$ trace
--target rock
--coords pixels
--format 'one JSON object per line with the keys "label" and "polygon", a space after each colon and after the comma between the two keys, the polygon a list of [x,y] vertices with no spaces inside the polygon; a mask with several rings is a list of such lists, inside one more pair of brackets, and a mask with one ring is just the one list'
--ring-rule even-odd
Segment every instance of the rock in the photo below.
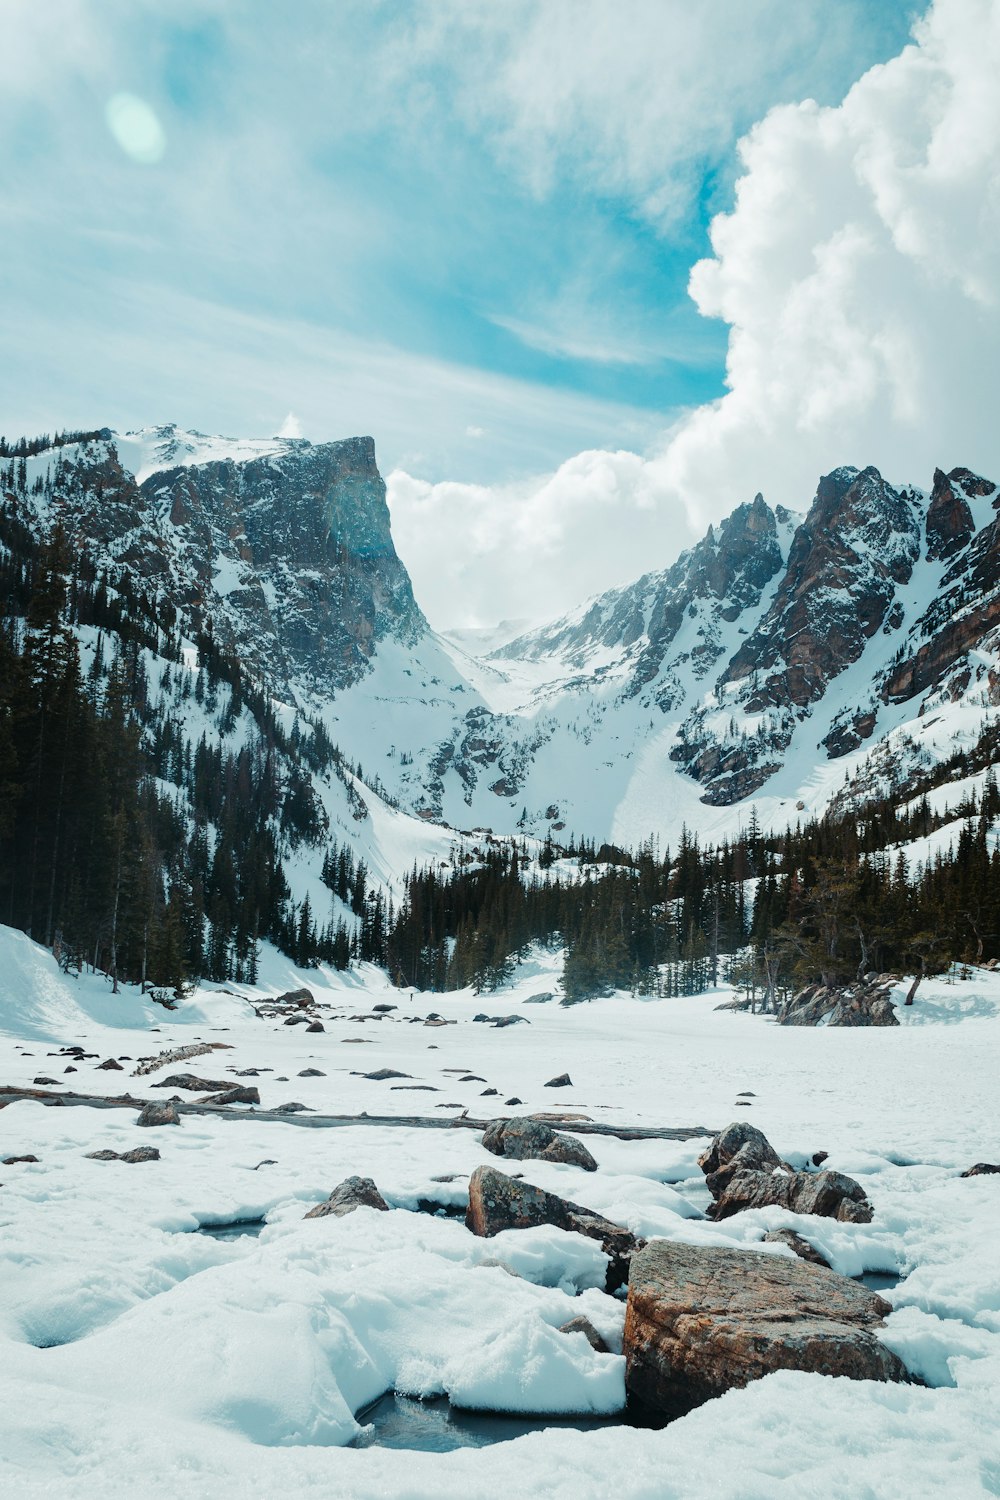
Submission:
{"label": "rock", "polygon": [[539,1004],[551,1002],[554,998],[553,992],[539,992],[528,997],[521,1003],[526,1004]]}
{"label": "rock", "polygon": [[492,1022],[495,1028],[504,1028],[519,1023],[530,1024],[526,1018],[522,1016],[514,1014],[503,1016],[499,1016],[492,1018]]}
{"label": "rock", "polygon": [[366,1079],[372,1081],[383,1081],[395,1078],[409,1078],[413,1076],[390,1068],[383,1068],[361,1075]]}
{"label": "rock", "polygon": [[471,1232],[482,1237],[491,1237],[506,1229],[517,1229],[546,1224],[577,1232],[599,1241],[609,1258],[605,1289],[611,1293],[627,1280],[629,1258],[640,1242],[626,1229],[581,1206],[560,1198],[521,1180],[503,1174],[488,1164],[476,1169],[470,1179],[466,1224]]}
{"label": "rock", "polygon": [[74,1073],[79,1070],[73,1065],[69,1065],[64,1069],[64,1073]]}
{"label": "rock", "polygon": [[33,1079],[33,1085],[46,1086],[57,1085],[57,1080],[53,1078],[45,1076],[39,1076]]}
{"label": "rock", "polygon": [[279,996],[271,1003],[277,1006],[295,1006],[299,1008],[311,1007],[314,1003],[314,998],[308,988],[303,987],[292,991],[286,992]]}
{"label": "rock", "polygon": [[477,1013],[473,1018],[473,1022],[488,1022],[492,1020],[492,1018],[484,1013]]}
{"label": "rock", "polygon": [[731,1176],[742,1170],[770,1171],[784,1165],[762,1132],[748,1122],[738,1121],[731,1124],[714,1138],[711,1144],[698,1158],[698,1164],[705,1174],[708,1186],[714,1197],[718,1197]]}
{"label": "rock", "polygon": [[764,1236],[764,1243],[782,1243],[786,1245],[800,1258],[806,1261],[829,1269],[829,1262],[805,1239],[794,1231],[788,1228],[768,1231]]}
{"label": "rock", "polygon": [[577,1315],[559,1327],[558,1331],[565,1334],[582,1333],[587,1339],[594,1351],[600,1353],[611,1353],[612,1351],[589,1319],[582,1315]]}
{"label": "rock", "polygon": [[222,1092],[210,1095],[199,1100],[199,1104],[214,1106],[223,1106],[239,1104],[257,1105],[261,1103],[258,1089],[253,1086],[229,1086]]}
{"label": "rock", "polygon": [[302,1077],[319,1077],[326,1076],[322,1070],[310,1067],[301,1071],[297,1076]]}
{"label": "rock", "polygon": [[457,1080],[463,1082],[479,1081],[486,1082],[485,1078],[478,1075],[474,1075],[470,1073],[466,1073]]}
{"label": "rock", "polygon": [[309,1019],[307,1016],[299,1015],[294,1015],[285,1019],[283,1023],[286,1026],[309,1025]]}
{"label": "rock", "polygon": [[811,1160],[812,1164],[817,1167],[821,1166],[823,1162],[827,1160],[829,1156],[829,1153],[825,1151],[818,1151],[812,1154]]}
{"label": "rock", "polygon": [[513,1096],[505,1101],[505,1105],[509,1107],[520,1105],[524,1102],[517,1096]]}
{"label": "rock", "polygon": [[480,1097],[494,1096],[498,1096],[499,1092],[497,1089],[491,1087],[481,1091]]}
{"label": "rock", "polygon": [[597,1163],[583,1143],[572,1137],[559,1134],[543,1121],[522,1118],[513,1120],[499,1119],[488,1123],[482,1138],[483,1147],[495,1155],[518,1160],[539,1159],[579,1166],[588,1171],[597,1171]]}
{"label": "rock", "polygon": [[134,1164],[161,1159],[159,1149],[152,1147],[138,1147],[121,1154],[108,1149],[86,1154],[87,1159],[106,1161],[116,1160],[130,1164]]}
{"label": "rock", "polygon": [[387,1014],[398,1009],[395,1004],[381,1003],[372,1006],[373,1012]]}
{"label": "rock", "polygon": [[552,1078],[543,1086],[553,1088],[572,1086],[572,1081],[568,1073],[563,1073]]}
{"label": "rock", "polygon": [[121,1063],[113,1058],[109,1058],[98,1065],[98,1070],[109,1070],[122,1071]]}
{"label": "rock", "polygon": [[30,1154],[18,1156],[12,1156],[2,1159],[2,1165],[9,1166],[19,1164],[36,1164],[39,1160],[36,1155]]}
{"label": "rock", "polygon": [[302,1103],[297,1101],[287,1102],[275,1107],[274,1113],[285,1114],[292,1114],[302,1112],[308,1112],[308,1107]]}
{"label": "rock", "polygon": [[975,1176],[1000,1174],[1000,1165],[991,1163],[979,1162],[959,1175],[963,1178],[970,1178]]}
{"label": "rock", "polygon": [[314,1020],[307,1025],[306,1030],[309,1033],[321,1033],[325,1031],[325,1028],[322,1022],[318,1020]]}
{"label": "rock", "polygon": [[721,1220],[751,1208],[779,1206],[799,1214],[813,1214],[846,1222],[869,1223],[874,1212],[860,1184],[844,1174],[826,1170],[815,1173],[789,1173],[779,1170],[772,1172],[737,1172],[728,1182],[714,1205],[707,1210],[708,1218]]}
{"label": "rock", "polygon": [[577,1166],[586,1171],[596,1171],[598,1164],[585,1145],[573,1137],[561,1134],[557,1134],[554,1140],[540,1155],[542,1160]]}
{"label": "rock", "polygon": [[155,1086],[163,1088],[169,1087],[197,1093],[212,1093],[228,1091],[234,1087],[231,1080],[213,1080],[186,1073],[168,1076],[156,1082]]}
{"label": "rock", "polygon": [[453,1020],[447,1020],[437,1016],[429,1017],[423,1023],[425,1027],[441,1027],[458,1023]]}
{"label": "rock", "polygon": [[382,1197],[372,1179],[354,1175],[346,1179],[335,1188],[326,1201],[315,1206],[304,1217],[308,1219],[332,1215],[343,1216],[360,1207],[366,1207],[381,1211],[388,1211],[389,1206]]}
{"label": "rock", "polygon": [[740,1121],[733,1123],[717,1136],[698,1160],[706,1176],[706,1183],[715,1201],[706,1212],[709,1218],[720,1220],[750,1208],[780,1206],[794,1212],[814,1214],[847,1222],[871,1222],[872,1209],[859,1183],[843,1174],[831,1171],[797,1172],[781,1161],[763,1133],[748,1123]]}
{"label": "rock", "polygon": [[278,1164],[274,1159],[264,1159],[255,1166],[253,1170],[258,1170],[262,1167]]}
{"label": "rock", "polygon": [[904,1365],[875,1335],[891,1308],[884,1300],[857,1283],[802,1260],[718,1247],[695,1247],[657,1239],[632,1256],[624,1339],[628,1398],[662,1417],[676,1417],[727,1391],[779,1369],[793,1369],[861,1380],[908,1381]]}
{"label": "rock", "polygon": [[180,1118],[175,1104],[171,1101],[147,1103],[140,1112],[135,1123],[143,1127],[151,1127],[172,1125],[176,1126],[180,1124]]}

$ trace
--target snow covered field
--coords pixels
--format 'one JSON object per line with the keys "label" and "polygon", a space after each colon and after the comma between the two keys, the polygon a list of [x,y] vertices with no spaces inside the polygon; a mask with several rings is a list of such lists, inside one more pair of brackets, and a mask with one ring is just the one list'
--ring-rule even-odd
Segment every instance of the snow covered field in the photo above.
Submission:
{"label": "snow covered field", "polygon": [[[556,1330],[581,1311],[619,1348],[624,1304],[602,1292],[605,1259],[597,1243],[547,1227],[477,1240],[458,1219],[415,1211],[421,1201],[460,1208],[468,1173],[489,1158],[474,1129],[363,1125],[315,1128],[289,1121],[185,1115],[179,1127],[137,1130],[133,1109],[12,1104],[0,1111],[0,1158],[34,1154],[39,1162],[0,1166],[0,1492],[14,1496],[214,1495],[239,1488],[263,1496],[570,1497],[970,1496],[1000,1494],[1000,1176],[959,1177],[975,1161],[1000,1161],[1000,977],[979,972],[967,983],[926,982],[899,1030],[801,1030],[714,1008],[725,994],[666,1002],[617,997],[569,1009],[524,1001],[556,987],[558,960],[539,956],[501,995],[414,995],[389,988],[380,974],[299,973],[270,953],[254,1001],[306,983],[318,999],[324,1033],[257,1017],[244,991],[201,989],[174,1013],[92,978],[69,980],[23,935],[0,928],[0,1087],[46,1078],[82,1094],[170,1096],[156,1081],[182,1071],[221,1081],[252,1067],[265,1111],[294,1100],[319,1113],[482,1118],[547,1109],[578,1110],[598,1122],[715,1128],[748,1117],[795,1166],[822,1148],[832,1166],[860,1178],[876,1210],[871,1225],[844,1224],[765,1209],[714,1224],[699,1217],[707,1197],[695,1160],[705,1141],[628,1141],[587,1135],[598,1172],[528,1160],[510,1170],[643,1233],[707,1244],[756,1245],[769,1227],[796,1227],[841,1271],[898,1270],[885,1339],[927,1386],[879,1386],[783,1372],[708,1405],[663,1430],[542,1431],[488,1448],[440,1454],[345,1447],[359,1431],[354,1415],[389,1388],[484,1410],[611,1413],[624,1405],[624,1360]],[[303,1221],[306,1212],[348,1174],[371,1175],[393,1210]],[[201,1041],[226,1047],[133,1077],[139,1059]],[[201,1225],[266,1218],[261,1234],[223,1241],[195,1232]],[[87,1152],[155,1145],[162,1159],[144,1164],[88,1160]],[[472,1017],[519,1013],[526,1023],[495,1030]],[[385,1067],[410,1076],[376,1081],[360,1075]],[[548,1090],[546,1080],[566,1070],[574,1086]],[[94,1056],[78,1060],[58,1050],[78,1044]],[[418,1024],[432,1012],[456,1025]],[[398,1007],[376,1021],[374,1003]]]}

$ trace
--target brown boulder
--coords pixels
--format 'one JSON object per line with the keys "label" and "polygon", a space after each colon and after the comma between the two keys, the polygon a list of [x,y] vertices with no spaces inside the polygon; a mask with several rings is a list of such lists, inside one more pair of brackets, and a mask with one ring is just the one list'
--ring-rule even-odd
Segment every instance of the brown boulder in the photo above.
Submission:
{"label": "brown boulder", "polygon": [[171,1125],[176,1126],[180,1124],[180,1118],[175,1104],[171,1101],[164,1102],[151,1102],[146,1104],[140,1112],[136,1120],[137,1125],[144,1127],[150,1127]]}
{"label": "brown boulder", "polygon": [[294,1006],[300,1008],[310,1007],[314,1002],[314,997],[308,989],[304,987],[284,993],[275,998],[272,1004],[276,1006]]}
{"label": "brown boulder", "polygon": [[308,1219],[332,1215],[342,1217],[360,1207],[366,1207],[381,1211],[388,1211],[389,1206],[382,1197],[372,1179],[355,1176],[351,1176],[336,1187],[328,1199],[309,1210],[304,1217]]}
{"label": "brown boulder", "polygon": [[610,1258],[605,1287],[610,1293],[627,1281],[629,1258],[640,1242],[626,1229],[581,1206],[558,1197],[528,1183],[509,1177],[490,1166],[481,1166],[472,1174],[469,1187],[469,1204],[466,1216],[467,1229],[481,1237],[491,1237],[507,1229],[520,1229],[548,1224],[598,1240]]}
{"label": "brown boulder", "polygon": [[698,1158],[698,1164],[705,1174],[708,1186],[714,1197],[718,1196],[731,1178],[741,1171],[770,1171],[784,1165],[762,1132],[747,1121],[735,1121],[715,1137],[710,1145]]}
{"label": "brown boulder", "polygon": [[716,1247],[697,1247],[657,1240],[632,1256],[625,1328],[626,1384],[630,1400],[663,1417],[676,1417],[729,1390],[782,1368],[862,1380],[908,1381],[908,1375],[900,1360],[874,1336],[891,1307],[865,1287],[805,1261]]}

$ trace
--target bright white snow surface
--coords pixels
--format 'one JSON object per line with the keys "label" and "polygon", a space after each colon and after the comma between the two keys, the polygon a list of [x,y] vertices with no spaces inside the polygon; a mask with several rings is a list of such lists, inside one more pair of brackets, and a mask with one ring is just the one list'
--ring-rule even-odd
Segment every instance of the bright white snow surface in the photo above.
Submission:
{"label": "bright white snow surface", "polygon": [[[619,1349],[624,1305],[602,1292],[605,1258],[595,1243],[548,1228],[477,1240],[459,1220],[415,1212],[419,1199],[461,1205],[468,1174],[488,1157],[475,1130],[355,1125],[323,1129],[271,1120],[184,1116],[179,1127],[137,1130],[133,1110],[15,1103],[0,1111],[0,1158],[34,1153],[39,1163],[0,1166],[0,1492],[20,1496],[214,1495],[235,1488],[265,1496],[565,1497],[975,1496],[1000,1492],[996,1414],[1000,1397],[1000,1176],[959,1177],[974,1161],[1000,1161],[996,1094],[1000,977],[979,971],[966,983],[926,982],[900,1030],[785,1029],[749,1015],[714,1010],[724,995],[646,1002],[622,996],[569,1009],[524,1001],[556,986],[558,960],[540,954],[502,994],[429,996],[391,990],[379,974],[299,973],[269,952],[256,992],[201,989],[173,1015],[131,991],[113,997],[102,978],[69,979],[25,936],[0,927],[0,1083],[24,1085],[41,1076],[82,1093],[165,1095],[156,1080],[182,1071],[220,1080],[254,1067],[264,1109],[295,1099],[317,1112],[432,1117],[576,1109],[599,1121],[715,1127],[750,1118],[795,1165],[819,1149],[863,1182],[876,1210],[872,1225],[843,1225],[767,1209],[714,1225],[698,1215],[707,1198],[695,1159],[704,1142],[630,1142],[588,1135],[599,1171],[526,1161],[508,1169],[645,1233],[698,1243],[757,1246],[768,1227],[794,1226],[847,1275],[874,1268],[902,1271],[884,1338],[928,1385],[898,1388],[783,1372],[710,1404],[662,1431],[549,1429],[488,1448],[440,1454],[343,1447],[358,1430],[354,1414],[384,1390],[447,1395],[460,1406],[519,1412],[614,1412],[624,1403],[623,1359],[556,1330],[580,1311]],[[305,1210],[351,1173],[372,1176],[393,1210],[303,1221]],[[251,1002],[304,982],[316,995],[326,1030],[318,1035],[255,1015]],[[227,1047],[133,1077],[138,1060],[202,1039]],[[201,1224],[266,1217],[261,1237],[222,1241],[192,1232]],[[86,1152],[155,1144],[162,1159],[138,1165],[87,1160]],[[472,1019],[476,1013],[523,1015],[526,1023],[498,1030]],[[357,1075],[385,1066],[412,1076],[378,1082]],[[430,1028],[409,1019],[433,1011],[457,1024]],[[76,1062],[57,1050],[74,1043],[97,1055]],[[566,1070],[574,1086],[550,1091],[545,1080]],[[383,1020],[371,1019],[374,1003],[397,1005]],[[123,1059],[121,1072],[97,1069],[107,1057]]]}

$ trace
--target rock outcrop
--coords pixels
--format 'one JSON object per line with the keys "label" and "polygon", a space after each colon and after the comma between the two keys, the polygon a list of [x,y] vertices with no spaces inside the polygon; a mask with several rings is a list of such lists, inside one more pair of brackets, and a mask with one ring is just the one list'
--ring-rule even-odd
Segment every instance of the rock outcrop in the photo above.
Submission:
{"label": "rock outcrop", "polygon": [[827,1170],[812,1172],[796,1171],[781,1160],[760,1130],[741,1120],[720,1133],[698,1159],[714,1201],[706,1211],[709,1218],[721,1221],[747,1209],[777,1206],[793,1212],[833,1218],[843,1222],[870,1222],[874,1212],[860,1184],[844,1174]]}
{"label": "rock outcrop", "polygon": [[330,1216],[342,1217],[361,1207],[365,1207],[380,1211],[388,1211],[389,1207],[378,1190],[373,1180],[354,1175],[344,1180],[331,1193],[328,1199],[308,1211],[303,1218],[309,1219]]}
{"label": "rock outcrop", "polygon": [[640,1242],[625,1228],[584,1207],[549,1193],[526,1182],[509,1177],[490,1166],[481,1166],[471,1175],[466,1223],[471,1232],[482,1237],[491,1237],[505,1230],[525,1228],[548,1224],[598,1240],[609,1259],[605,1288],[612,1292],[627,1281],[629,1259]]}
{"label": "rock outcrop", "polygon": [[793,1369],[860,1380],[907,1381],[907,1369],[876,1335],[891,1307],[865,1287],[806,1261],[726,1248],[696,1247],[656,1239],[632,1256],[625,1328],[626,1384],[630,1400],[660,1418],[676,1417],[734,1387],[741,1387],[777,1369]]}

